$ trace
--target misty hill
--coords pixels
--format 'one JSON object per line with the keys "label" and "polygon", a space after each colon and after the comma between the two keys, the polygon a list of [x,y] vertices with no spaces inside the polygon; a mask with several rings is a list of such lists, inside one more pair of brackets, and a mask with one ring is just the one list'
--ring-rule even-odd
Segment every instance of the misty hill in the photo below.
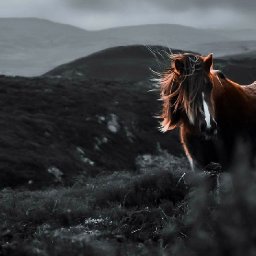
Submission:
{"label": "misty hill", "polygon": [[84,43],[89,36],[88,36],[86,31],[78,28],[67,25],[59,24],[45,20],[32,18],[0,18],[0,29],[1,33],[0,44],[0,49],[1,53],[0,58],[0,73],[4,74],[19,75],[36,75],[49,68],[71,59],[86,55],[87,51],[82,51],[82,42]]}
{"label": "misty hill", "polygon": [[0,18],[0,30],[1,34],[0,43],[0,74],[4,74],[30,76],[40,75],[62,64],[83,57],[110,47],[132,45],[136,44],[149,45],[160,45],[203,53],[214,52],[216,56],[223,56],[229,54],[237,54],[252,50],[256,50],[256,34],[254,30],[235,30],[231,31],[199,29],[177,25],[148,25],[116,28],[97,31],[88,31],[68,25],[60,24],[45,20],[32,18]]}
{"label": "misty hill", "polygon": [[[79,59],[55,68],[51,71],[47,72],[45,76],[72,78],[76,78],[83,77],[89,79],[109,80],[118,81],[148,81],[153,75],[149,68],[158,71],[162,71],[170,64],[165,52],[169,52],[170,50],[166,48],[157,46],[150,46],[151,51],[144,46],[140,45],[131,46],[114,47],[93,54],[87,57]],[[229,78],[239,83],[249,84],[256,79],[256,55],[254,51],[247,54],[234,55],[221,58],[214,58],[214,68],[222,70]],[[172,49],[173,53],[183,52],[184,51]]]}

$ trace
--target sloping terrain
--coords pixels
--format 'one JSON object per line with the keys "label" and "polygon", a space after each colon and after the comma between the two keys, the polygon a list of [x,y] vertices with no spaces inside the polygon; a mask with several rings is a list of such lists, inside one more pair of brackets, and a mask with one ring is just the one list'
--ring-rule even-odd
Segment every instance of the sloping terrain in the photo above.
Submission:
{"label": "sloping terrain", "polygon": [[158,121],[154,116],[159,112],[160,104],[157,100],[159,92],[148,92],[150,86],[146,83],[140,83],[116,82],[79,79],[53,79],[48,77],[34,78],[10,77],[0,76],[0,186],[13,186],[31,184],[31,187],[48,186],[57,182],[70,182],[71,178],[83,173],[87,175],[95,175],[100,171],[119,171],[130,168],[135,168],[136,159],[139,155],[157,152],[159,148],[168,148],[169,152],[179,156],[182,152],[178,140],[177,133],[166,135],[158,131]]}

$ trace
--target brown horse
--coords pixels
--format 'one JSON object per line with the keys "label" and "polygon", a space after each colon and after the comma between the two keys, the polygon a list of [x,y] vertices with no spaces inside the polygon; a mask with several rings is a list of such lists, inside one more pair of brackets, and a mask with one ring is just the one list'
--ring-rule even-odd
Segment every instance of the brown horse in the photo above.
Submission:
{"label": "brown horse", "polygon": [[238,84],[225,77],[222,72],[213,69],[213,59],[211,53],[206,57],[199,55],[188,53],[186,54],[176,54],[170,55],[170,67],[161,74],[159,81],[163,103],[162,113],[160,117],[162,118],[161,127],[164,132],[179,127],[181,142],[192,167],[196,164],[197,166],[204,167],[213,161],[221,164],[224,168],[228,168],[232,162],[236,146],[237,141],[242,141],[248,144],[250,149],[250,162],[252,165],[256,151],[256,82],[250,85],[244,86]]}

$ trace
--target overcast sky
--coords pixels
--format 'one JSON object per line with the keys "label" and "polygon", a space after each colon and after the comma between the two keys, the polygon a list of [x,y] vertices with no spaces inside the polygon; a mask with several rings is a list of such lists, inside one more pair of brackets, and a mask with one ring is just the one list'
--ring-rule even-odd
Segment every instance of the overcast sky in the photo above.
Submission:
{"label": "overcast sky", "polygon": [[163,23],[188,25],[203,28],[207,27],[216,28],[228,27],[233,28],[256,28],[256,0],[167,0],[74,0],[0,0],[0,17],[34,17],[43,18],[62,23],[70,24],[90,30],[101,29],[113,27],[132,25],[147,24]]}

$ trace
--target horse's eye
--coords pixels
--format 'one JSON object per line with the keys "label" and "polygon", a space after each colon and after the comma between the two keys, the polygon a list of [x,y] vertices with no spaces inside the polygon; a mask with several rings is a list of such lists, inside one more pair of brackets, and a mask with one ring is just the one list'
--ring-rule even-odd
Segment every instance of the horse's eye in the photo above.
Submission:
{"label": "horse's eye", "polygon": [[217,73],[218,77],[222,79],[226,79],[226,78],[223,72],[222,71],[218,71]]}

